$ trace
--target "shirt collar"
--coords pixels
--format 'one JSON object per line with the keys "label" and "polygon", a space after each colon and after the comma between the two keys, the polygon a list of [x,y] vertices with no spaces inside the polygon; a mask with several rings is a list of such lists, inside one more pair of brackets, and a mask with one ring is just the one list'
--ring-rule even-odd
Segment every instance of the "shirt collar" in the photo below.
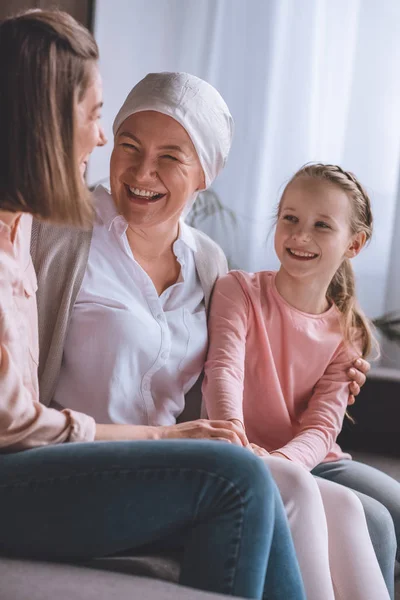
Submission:
{"label": "shirt collar", "polygon": [[194,235],[190,226],[189,226],[180,218],[179,225],[179,232],[177,242],[181,241],[187,246],[194,252],[196,252],[197,248]]}
{"label": "shirt collar", "polygon": [[[112,198],[110,190],[104,184],[99,184],[94,191],[94,205],[96,213],[108,230],[112,230],[113,224],[121,234],[125,233],[128,226],[127,222],[123,216],[119,214]],[[196,252],[197,248],[194,235],[190,226],[189,226],[180,218],[179,225],[179,232],[178,237],[175,243],[182,242],[194,252]]]}
{"label": "shirt collar", "polygon": [[113,225],[124,223],[125,226],[122,233],[126,232],[127,223],[123,216],[119,214],[112,197],[110,191],[106,186],[99,184],[94,191],[94,206],[96,214],[108,230],[110,231]]}
{"label": "shirt collar", "polygon": [[21,224],[22,214],[20,214],[14,222],[12,226],[7,223],[0,218],[0,235],[5,238],[11,241],[12,234],[14,229],[15,235],[14,240],[16,239],[21,228]]}

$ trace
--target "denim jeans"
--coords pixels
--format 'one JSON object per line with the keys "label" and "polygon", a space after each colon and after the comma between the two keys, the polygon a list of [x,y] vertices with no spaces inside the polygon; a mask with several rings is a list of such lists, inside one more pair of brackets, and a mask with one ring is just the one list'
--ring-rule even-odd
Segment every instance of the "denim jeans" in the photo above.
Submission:
{"label": "denim jeans", "polygon": [[368,465],[352,460],[341,460],[320,464],[311,472],[315,475],[343,485],[353,490],[360,499],[363,505],[371,540],[391,597],[394,598],[394,569],[396,554],[400,545],[400,483],[385,473]]}
{"label": "denim jeans", "polygon": [[305,596],[297,561],[280,495],[270,474],[262,462],[248,451],[223,442],[191,441],[170,441],[105,442],[66,444],[0,455],[0,552],[4,555],[63,561],[85,560],[163,542],[164,547],[175,547],[177,537],[183,541],[183,557],[180,582],[190,587],[238,596],[268,600],[304,600]]}

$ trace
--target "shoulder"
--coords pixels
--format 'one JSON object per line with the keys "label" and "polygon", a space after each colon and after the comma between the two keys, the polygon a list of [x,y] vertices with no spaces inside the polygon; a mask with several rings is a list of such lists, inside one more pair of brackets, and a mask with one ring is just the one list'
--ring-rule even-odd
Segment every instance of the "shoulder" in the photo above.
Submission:
{"label": "shoulder", "polygon": [[240,270],[232,270],[218,279],[215,286],[216,291],[220,292],[224,295],[231,295],[246,294],[251,287],[251,274]]}
{"label": "shoulder", "polygon": [[247,272],[242,270],[233,270],[228,273],[229,278],[236,280],[239,285],[244,289],[250,291],[259,293],[259,292],[268,287],[268,288],[272,286],[274,272],[268,271],[251,272]]}
{"label": "shoulder", "polygon": [[200,252],[202,254],[208,255],[214,260],[216,259],[221,261],[226,262],[226,258],[224,253],[221,247],[205,233],[186,224],[184,225],[191,233],[195,241],[197,252]]}
{"label": "shoulder", "polygon": [[32,258],[36,268],[43,260],[68,259],[78,254],[88,252],[92,235],[92,226],[88,229],[78,229],[74,227],[65,225],[55,225],[34,219],[32,225],[31,252]]}

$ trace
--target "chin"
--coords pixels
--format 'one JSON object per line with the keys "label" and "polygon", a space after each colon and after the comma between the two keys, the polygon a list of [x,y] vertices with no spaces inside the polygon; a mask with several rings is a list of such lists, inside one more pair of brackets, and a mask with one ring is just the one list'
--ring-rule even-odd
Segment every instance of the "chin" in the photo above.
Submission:
{"label": "chin", "polygon": [[87,168],[87,163],[81,163],[79,166],[80,173],[83,181],[85,181],[85,177]]}

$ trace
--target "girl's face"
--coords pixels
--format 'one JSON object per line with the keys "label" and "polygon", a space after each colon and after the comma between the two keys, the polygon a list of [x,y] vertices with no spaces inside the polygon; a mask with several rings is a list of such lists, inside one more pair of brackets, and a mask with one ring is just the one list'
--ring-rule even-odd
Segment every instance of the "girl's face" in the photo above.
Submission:
{"label": "girl's face", "polygon": [[281,263],[281,268],[291,276],[297,278],[319,277],[324,284],[328,285],[342,262],[346,257],[350,258],[356,255],[362,247],[365,233],[352,234],[350,229],[351,213],[351,205],[347,194],[336,185],[305,176],[298,178],[287,187],[282,201],[275,234],[275,250]]}

